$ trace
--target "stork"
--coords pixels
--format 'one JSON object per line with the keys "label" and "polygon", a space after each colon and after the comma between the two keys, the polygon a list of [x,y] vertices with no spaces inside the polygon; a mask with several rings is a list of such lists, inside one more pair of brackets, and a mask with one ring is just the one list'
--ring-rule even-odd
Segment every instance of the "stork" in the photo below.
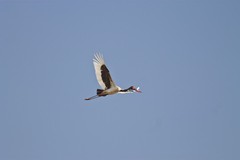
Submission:
{"label": "stork", "polygon": [[94,67],[97,80],[102,89],[97,89],[97,93],[96,95],[89,98],[84,99],[86,100],[89,100],[94,99],[99,97],[103,97],[108,95],[112,95],[118,93],[124,94],[125,93],[132,93],[136,92],[137,93],[141,93],[141,90],[140,92],[139,87],[130,86],[130,87],[126,89],[122,89],[118,86],[116,85],[112,79],[109,71],[108,68],[107,68],[102,54],[98,53],[94,55],[95,57],[93,60]]}

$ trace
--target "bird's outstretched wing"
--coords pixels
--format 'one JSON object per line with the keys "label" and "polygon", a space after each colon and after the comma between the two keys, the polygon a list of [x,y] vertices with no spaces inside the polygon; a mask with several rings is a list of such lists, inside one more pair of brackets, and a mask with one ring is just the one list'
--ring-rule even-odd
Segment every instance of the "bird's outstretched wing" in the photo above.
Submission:
{"label": "bird's outstretched wing", "polygon": [[95,54],[95,59],[94,57],[93,62],[95,70],[96,77],[98,82],[102,89],[108,89],[114,86],[116,86],[111,77],[109,70],[107,68],[102,55],[100,53],[96,53],[98,54]]}

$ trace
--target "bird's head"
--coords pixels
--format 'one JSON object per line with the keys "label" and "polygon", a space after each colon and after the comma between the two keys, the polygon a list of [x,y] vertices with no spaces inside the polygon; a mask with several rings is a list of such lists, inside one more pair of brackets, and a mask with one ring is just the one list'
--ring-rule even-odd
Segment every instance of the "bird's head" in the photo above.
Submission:
{"label": "bird's head", "polygon": [[132,86],[128,88],[128,91],[133,92],[143,93],[140,91],[140,87],[137,87],[137,88],[133,86]]}

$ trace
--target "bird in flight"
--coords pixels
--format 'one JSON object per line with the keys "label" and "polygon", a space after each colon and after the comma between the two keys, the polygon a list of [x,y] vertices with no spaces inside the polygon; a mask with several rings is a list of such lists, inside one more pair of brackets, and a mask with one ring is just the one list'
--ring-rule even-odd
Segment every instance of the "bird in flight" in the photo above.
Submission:
{"label": "bird in flight", "polygon": [[125,93],[135,93],[133,92],[141,93],[141,90],[140,92],[139,87],[130,86],[130,87],[126,89],[122,89],[118,86],[116,85],[112,79],[109,71],[106,65],[102,55],[100,53],[96,53],[98,54],[95,54],[95,58],[93,60],[94,67],[97,80],[102,89],[97,89],[97,93],[96,95],[89,98],[84,99],[87,100],[89,100],[94,99],[99,97],[103,97],[108,95],[112,95],[118,93],[124,94]]}

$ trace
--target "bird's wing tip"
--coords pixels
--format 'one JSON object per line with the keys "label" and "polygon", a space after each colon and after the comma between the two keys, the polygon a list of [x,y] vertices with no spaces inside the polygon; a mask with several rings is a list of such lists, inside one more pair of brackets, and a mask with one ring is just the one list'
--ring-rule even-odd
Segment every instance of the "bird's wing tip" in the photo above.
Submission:
{"label": "bird's wing tip", "polygon": [[100,52],[96,52],[94,55],[94,57],[93,61],[97,63],[105,64],[105,62],[103,56]]}

